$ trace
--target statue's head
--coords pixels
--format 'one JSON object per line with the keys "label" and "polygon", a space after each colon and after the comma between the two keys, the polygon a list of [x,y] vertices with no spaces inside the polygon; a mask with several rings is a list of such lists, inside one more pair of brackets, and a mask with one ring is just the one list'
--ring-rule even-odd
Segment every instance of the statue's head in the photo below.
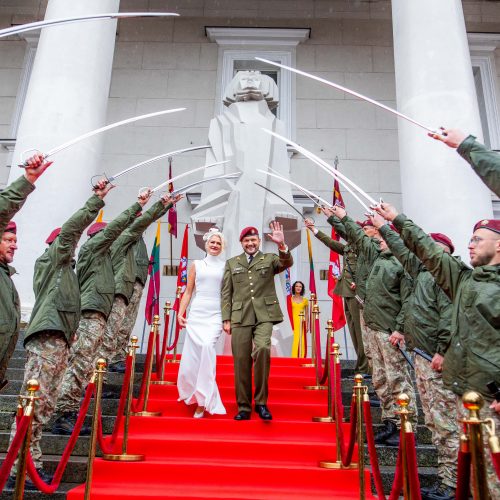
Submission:
{"label": "statue's head", "polygon": [[239,71],[226,88],[223,100],[224,104],[228,106],[235,102],[241,101],[258,100],[266,100],[270,109],[274,109],[279,104],[279,95],[278,88],[273,79],[266,75],[261,74],[260,71]]}

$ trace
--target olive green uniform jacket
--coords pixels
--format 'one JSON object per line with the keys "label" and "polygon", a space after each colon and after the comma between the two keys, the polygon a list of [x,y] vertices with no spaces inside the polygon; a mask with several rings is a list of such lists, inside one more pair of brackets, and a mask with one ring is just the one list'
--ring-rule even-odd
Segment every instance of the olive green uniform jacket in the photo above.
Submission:
{"label": "olive green uniform jacket", "polygon": [[472,167],[476,173],[490,189],[498,196],[500,196],[500,153],[489,150],[482,144],[476,141],[475,137],[470,135],[458,146],[457,151]]}
{"label": "olive green uniform jacket", "polygon": [[115,295],[122,295],[127,305],[133,293],[134,286],[137,276],[136,246],[138,246],[142,237],[143,232],[155,221],[161,217],[171,208],[172,204],[164,206],[162,202],[158,201],[149,209],[140,216],[135,219],[132,223],[116,240],[111,247],[111,257],[115,279]]}
{"label": "olive green uniform jacket", "polygon": [[293,259],[290,252],[279,252],[279,256],[271,253],[263,253],[259,251],[255,255],[251,264],[249,266],[247,257],[245,253],[227,260],[223,277],[221,295],[222,321],[230,320],[232,326],[251,326],[257,323],[268,322],[275,324],[283,321],[283,316],[275,289],[274,275],[280,273],[293,264]]}
{"label": "olive green uniform jacket", "polygon": [[461,396],[466,390],[475,390],[491,401],[492,397],[485,384],[494,380],[500,386],[500,266],[486,265],[471,269],[459,259],[445,252],[427,234],[404,215],[400,213],[394,221],[394,225],[401,231],[401,236],[407,247],[419,258],[451,300],[453,305],[450,343],[445,355],[443,370],[443,381],[446,387]]}
{"label": "olive green uniform jacket", "polygon": [[433,276],[427,270],[418,257],[407,248],[398,234],[392,230],[387,224],[378,229],[390,250],[413,280],[413,288],[405,308],[404,325],[405,343],[410,350],[416,347],[431,355],[437,354],[444,355],[450,340],[451,332],[451,325],[452,305],[450,300],[436,282]]}
{"label": "olive green uniform jacket", "polygon": [[80,250],[77,266],[77,274],[81,292],[81,311],[94,311],[102,313],[107,319],[113,304],[115,289],[115,283],[110,251],[110,247],[131,222],[135,220],[137,212],[141,211],[141,204],[135,203],[109,223],[106,228],[87,240]]}
{"label": "olive green uniform jacket", "polygon": [[378,242],[366,235],[353,219],[347,216],[342,219],[347,232],[348,239],[357,245],[358,255],[364,255],[367,265],[372,264],[366,283],[366,294],[363,312],[363,317],[367,326],[374,330],[390,333],[395,331],[404,332],[404,317],[406,304],[410,295],[412,285],[411,280],[404,270],[402,266],[389,250],[381,253]]}
{"label": "olive green uniform jacket", "polygon": [[77,329],[80,318],[80,290],[77,277],[74,268],[74,255],[79,241],[84,230],[96,217],[99,211],[104,205],[104,201],[96,195],[92,195],[83,207],[70,217],[64,224],[59,235],[38,259],[35,264],[33,283],[33,287],[36,299],[30,322],[25,334],[24,341],[25,346],[35,333],[48,330],[61,331],[70,345]]}

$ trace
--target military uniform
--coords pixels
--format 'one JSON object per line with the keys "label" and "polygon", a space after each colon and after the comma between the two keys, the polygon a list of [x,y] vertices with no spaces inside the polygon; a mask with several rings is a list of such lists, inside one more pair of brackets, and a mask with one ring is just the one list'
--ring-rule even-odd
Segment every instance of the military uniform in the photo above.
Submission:
{"label": "military uniform", "polygon": [[279,255],[257,251],[249,265],[246,252],[226,261],[223,279],[221,295],[222,321],[231,320],[231,342],[234,361],[236,397],[239,411],[250,412],[252,407],[252,358],[254,366],[255,405],[266,405],[268,396],[268,379],[270,367],[270,355],[272,326],[283,321],[283,316],[275,290],[274,276],[294,264],[290,252],[280,252]]}
{"label": "military uniform", "polygon": [[61,384],[61,390],[58,400],[56,410],[58,414],[77,412],[80,406],[80,399],[94,369],[106,326],[106,322],[112,307],[114,295],[114,276],[110,253],[111,245],[135,218],[141,207],[140,203],[135,203],[111,222],[101,231],[87,241],[80,250],[77,266],[77,274],[81,292],[81,317],[76,335],[76,339],[71,347],[68,365]]}
{"label": "military uniform", "polygon": [[[387,224],[378,229],[391,251],[413,279],[413,288],[405,309],[404,322],[405,344],[410,349],[416,347],[432,356],[435,354],[444,355],[450,339],[452,304],[416,255],[409,251],[397,233],[391,230]],[[444,485],[455,489],[457,478],[457,457],[459,445],[459,430],[456,409],[456,396],[444,386],[441,373],[432,369],[429,361],[418,355],[415,358],[415,371],[417,387],[425,417],[426,426],[430,429],[433,443],[437,450],[438,458],[438,476]]]}
{"label": "military uniform", "polygon": [[[9,361],[15,348],[18,337],[20,318],[20,300],[15,286],[11,276],[15,273],[15,269],[4,262],[0,262],[0,383],[4,380],[7,367]],[[29,195],[36,187],[23,176],[22,176],[0,192],[0,238],[2,237],[8,224],[13,217],[21,208]]]}
{"label": "military uniform", "polygon": [[148,210],[134,221],[118,238],[111,247],[111,257],[115,279],[115,294],[112,308],[108,319],[99,357],[106,359],[108,363],[115,357],[122,343],[119,339],[119,332],[133,293],[136,279],[136,263],[135,248],[141,239],[144,231],[155,221],[160,218],[171,208],[172,204],[165,205],[159,200]]}
{"label": "military uniform", "polygon": [[482,144],[476,141],[474,136],[470,135],[458,146],[457,151],[472,167],[476,173],[491,190],[498,196],[500,196],[500,153],[489,150]]}
{"label": "military uniform", "polygon": [[322,243],[335,252],[343,256],[343,267],[341,275],[337,282],[334,293],[343,297],[345,315],[354,349],[356,353],[357,359],[355,370],[362,373],[369,373],[370,369],[367,358],[364,351],[360,319],[360,305],[356,297],[357,292],[350,286],[356,282],[356,269],[357,255],[353,247],[349,244],[344,244],[331,238],[319,230],[315,235]]}
{"label": "military uniform", "polygon": [[[399,214],[394,220],[394,224],[401,232],[401,236],[407,247],[414,252],[433,276],[438,284],[450,298],[453,304],[450,342],[445,354],[443,369],[443,381],[445,386],[460,397],[468,390],[478,391],[486,399],[485,408],[493,399],[487,388],[487,384],[493,380],[500,386],[500,265],[484,265],[471,269],[458,258],[447,253],[432,240],[426,233],[403,214]],[[498,480],[488,482],[492,497],[500,498],[500,484]],[[491,458],[488,451],[486,455],[491,478],[493,479]],[[491,412],[498,429],[500,426],[500,415]]]}

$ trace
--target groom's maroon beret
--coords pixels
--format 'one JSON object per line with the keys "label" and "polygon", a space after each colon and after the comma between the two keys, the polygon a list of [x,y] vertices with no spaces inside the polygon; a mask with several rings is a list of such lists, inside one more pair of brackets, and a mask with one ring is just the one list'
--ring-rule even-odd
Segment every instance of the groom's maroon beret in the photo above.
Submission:
{"label": "groom's maroon beret", "polygon": [[241,231],[239,241],[241,242],[243,238],[244,238],[248,236],[259,236],[259,234],[258,230],[254,227],[248,226],[250,227],[246,227]]}

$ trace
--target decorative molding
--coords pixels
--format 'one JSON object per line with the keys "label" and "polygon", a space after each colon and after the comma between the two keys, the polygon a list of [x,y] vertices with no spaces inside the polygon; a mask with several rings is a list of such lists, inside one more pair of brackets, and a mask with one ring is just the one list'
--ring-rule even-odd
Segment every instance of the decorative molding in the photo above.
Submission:
{"label": "decorative molding", "polygon": [[500,33],[468,33],[467,35],[469,43],[469,47],[471,51],[493,52],[500,47]]}
{"label": "decorative molding", "polygon": [[210,41],[215,42],[219,45],[250,45],[273,46],[286,46],[295,47],[300,43],[310,38],[311,28],[249,28],[227,27],[219,27],[205,26],[206,35]]}
{"label": "decorative molding", "polygon": [[5,149],[10,152],[13,152],[15,148],[16,140],[17,139],[4,139],[0,138],[0,146],[1,146]]}

